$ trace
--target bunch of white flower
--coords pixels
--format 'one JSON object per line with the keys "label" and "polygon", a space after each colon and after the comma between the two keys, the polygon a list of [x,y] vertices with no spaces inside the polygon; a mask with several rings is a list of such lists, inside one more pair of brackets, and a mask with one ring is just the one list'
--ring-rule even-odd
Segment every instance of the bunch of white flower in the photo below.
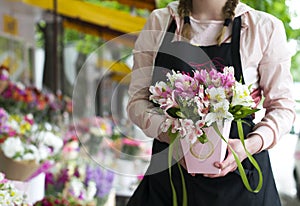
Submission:
{"label": "bunch of white flower", "polygon": [[5,175],[4,174],[0,172],[0,205],[3,206],[23,206],[30,205],[26,203],[26,198],[21,192],[17,190],[14,186],[9,180],[5,179]]}

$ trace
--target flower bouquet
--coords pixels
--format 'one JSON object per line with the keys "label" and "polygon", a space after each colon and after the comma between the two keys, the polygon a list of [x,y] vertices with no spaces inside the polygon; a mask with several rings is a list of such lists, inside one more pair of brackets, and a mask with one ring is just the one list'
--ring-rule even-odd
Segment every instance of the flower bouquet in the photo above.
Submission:
{"label": "flower bouquet", "polygon": [[12,181],[10,181],[6,179],[4,174],[0,172],[0,205],[6,205],[11,206],[9,205],[15,206],[13,205],[24,206],[30,206],[27,203],[26,197],[18,190],[17,190],[11,182]]}
{"label": "flower bouquet", "polygon": [[[166,116],[166,121],[162,124],[161,128],[163,132],[168,132],[170,139],[170,147],[169,152],[173,153],[174,141],[179,137],[188,172],[193,173],[219,173],[218,169],[213,167],[213,163],[224,159],[227,147],[232,150],[227,143],[230,129],[231,121],[235,120],[238,124],[239,131],[242,130],[241,119],[259,110],[253,108],[254,102],[250,94],[249,87],[240,83],[234,79],[234,67],[224,67],[223,72],[219,72],[214,69],[195,71],[190,75],[173,71],[167,74],[167,82],[159,81],[154,86],[150,86],[149,90],[151,94],[149,99],[159,107],[159,111]],[[232,151],[237,161],[239,161],[236,153]],[[171,158],[174,154],[169,154],[169,167]],[[243,135],[240,138],[243,144],[244,139]],[[243,171],[242,165],[238,167]],[[249,158],[251,155],[247,153]]]}
{"label": "flower bouquet", "polygon": [[63,144],[62,140],[57,136],[50,124],[42,125],[36,124],[32,115],[30,114],[24,116],[20,115],[13,115],[9,114],[2,108],[0,108],[0,131],[1,129],[0,138],[0,171],[5,173],[8,179],[15,180],[24,181],[31,177],[32,174],[39,168],[40,164],[54,157],[60,150]]}

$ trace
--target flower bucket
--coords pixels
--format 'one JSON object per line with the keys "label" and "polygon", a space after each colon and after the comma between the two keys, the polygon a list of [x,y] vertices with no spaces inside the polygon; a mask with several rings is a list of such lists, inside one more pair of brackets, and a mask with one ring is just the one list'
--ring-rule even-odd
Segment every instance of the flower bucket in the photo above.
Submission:
{"label": "flower bucket", "polygon": [[8,158],[4,155],[2,151],[0,151],[0,172],[3,172],[5,175],[7,179],[11,180],[24,181],[28,180],[34,172],[38,169],[39,165],[34,161],[16,161],[10,158]]}
{"label": "flower bucket", "polygon": [[[215,162],[219,162],[224,160],[227,148],[227,143],[223,141],[221,137],[220,137],[212,126],[203,129],[207,136],[208,142],[202,144],[201,142],[197,141],[193,144],[189,142],[184,138],[180,140],[182,149],[184,156],[188,173],[214,174],[219,174],[221,170],[217,168],[213,165]],[[231,121],[225,121],[223,126],[218,126],[221,133],[226,140],[228,140],[231,126]]]}

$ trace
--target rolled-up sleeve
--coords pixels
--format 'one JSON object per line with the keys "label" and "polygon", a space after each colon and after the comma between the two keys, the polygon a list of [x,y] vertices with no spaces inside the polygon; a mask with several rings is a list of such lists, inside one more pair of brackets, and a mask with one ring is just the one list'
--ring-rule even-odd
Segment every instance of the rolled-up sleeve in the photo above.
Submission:
{"label": "rolled-up sleeve", "polygon": [[292,95],[293,81],[290,71],[291,59],[291,53],[288,47],[284,28],[282,22],[276,19],[272,19],[274,21],[265,28],[268,32],[261,35],[268,35],[269,42],[265,47],[263,53],[263,57],[259,64],[258,70],[260,79],[259,84],[263,92],[264,98],[263,106],[266,110],[265,116],[254,128],[252,134],[257,134],[261,136],[264,142],[263,149],[267,149],[273,147],[277,142],[280,137],[288,133],[290,130],[295,118],[295,102]]}
{"label": "rolled-up sleeve", "polygon": [[153,104],[149,100],[149,86],[151,85],[152,77],[152,73],[154,61],[159,44],[162,34],[163,29],[162,28],[163,23],[161,17],[158,17],[155,10],[149,17],[146,24],[143,29],[139,35],[137,40],[133,51],[134,63],[131,74],[131,81],[129,87],[129,100],[127,106],[127,111],[129,119],[140,128],[147,136],[152,137],[159,137],[161,133],[160,130],[160,126],[165,120],[165,116],[158,114],[155,110]]}

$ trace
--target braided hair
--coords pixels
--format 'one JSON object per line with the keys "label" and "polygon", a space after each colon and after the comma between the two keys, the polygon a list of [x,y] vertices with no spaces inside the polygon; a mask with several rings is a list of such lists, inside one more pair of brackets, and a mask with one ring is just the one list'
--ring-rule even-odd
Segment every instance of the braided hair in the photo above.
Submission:
{"label": "braided hair", "polygon": [[179,0],[178,13],[181,18],[184,19],[184,24],[182,29],[182,33],[181,35],[185,38],[189,40],[191,39],[192,30],[190,22],[190,17],[189,17],[192,10],[192,0]]}
{"label": "braided hair", "polygon": [[237,0],[227,0],[227,1],[222,9],[225,20],[223,26],[223,27],[219,33],[217,37],[217,42],[219,46],[221,44],[223,39],[224,39],[224,35],[227,27],[228,27],[235,15],[235,13],[234,11],[239,1]]}
{"label": "braided hair", "polygon": [[[181,18],[184,19],[184,24],[182,30],[182,36],[188,39],[191,39],[192,29],[190,23],[190,17],[189,17],[192,10],[192,0],[179,0],[178,13]],[[224,21],[223,27],[217,36],[216,41],[217,39],[217,43],[219,46],[222,42],[226,29],[229,25],[234,17],[235,14],[234,11],[239,1],[240,0],[227,0],[227,1],[222,9],[225,20]]]}

